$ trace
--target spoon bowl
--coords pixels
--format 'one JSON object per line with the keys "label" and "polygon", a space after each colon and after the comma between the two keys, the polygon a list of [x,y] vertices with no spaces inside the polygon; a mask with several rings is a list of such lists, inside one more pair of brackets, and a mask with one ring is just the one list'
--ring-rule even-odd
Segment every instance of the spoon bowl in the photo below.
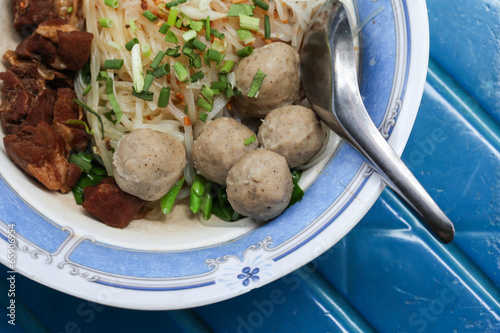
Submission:
{"label": "spoon bowl", "polygon": [[304,38],[304,42],[301,52],[301,65],[303,86],[307,97],[314,110],[326,125],[360,152],[374,169],[383,177],[386,184],[397,193],[412,207],[421,215],[425,224],[442,242],[447,243],[452,242],[454,235],[454,226],[390,146],[373,123],[364,105],[359,89],[352,35],[346,11],[342,3],[338,1],[328,1],[319,11]]}

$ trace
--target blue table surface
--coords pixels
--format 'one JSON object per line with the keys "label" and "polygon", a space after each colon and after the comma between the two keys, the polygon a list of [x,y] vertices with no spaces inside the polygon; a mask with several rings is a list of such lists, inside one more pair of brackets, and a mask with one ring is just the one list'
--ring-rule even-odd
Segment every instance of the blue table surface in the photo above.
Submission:
{"label": "blue table surface", "polygon": [[243,295],[220,303],[186,310],[147,312],[121,309],[88,302],[51,289],[18,275],[16,283],[16,327],[7,323],[7,275],[5,267],[1,267],[0,286],[0,332],[336,332],[500,332],[500,0],[427,0],[431,38],[430,62],[424,94],[414,128],[402,157],[412,171],[455,224],[457,237],[450,245],[442,245],[423,228],[419,219],[387,188],[365,217],[346,237],[316,260],[279,280]]}

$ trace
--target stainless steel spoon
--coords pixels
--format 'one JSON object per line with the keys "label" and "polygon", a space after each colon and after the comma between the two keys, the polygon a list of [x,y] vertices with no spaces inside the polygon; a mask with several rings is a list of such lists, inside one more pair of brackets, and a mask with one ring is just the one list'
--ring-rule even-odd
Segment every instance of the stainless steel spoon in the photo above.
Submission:
{"label": "stainless steel spoon", "polygon": [[305,36],[301,53],[302,79],[305,92],[315,111],[322,120],[336,133],[362,153],[371,164],[384,178],[388,186],[395,191],[421,215],[428,228],[444,243],[450,243],[454,236],[454,226],[385,140],[372,121],[365,108],[359,91],[352,35],[346,12],[341,2],[329,0],[320,10]]}

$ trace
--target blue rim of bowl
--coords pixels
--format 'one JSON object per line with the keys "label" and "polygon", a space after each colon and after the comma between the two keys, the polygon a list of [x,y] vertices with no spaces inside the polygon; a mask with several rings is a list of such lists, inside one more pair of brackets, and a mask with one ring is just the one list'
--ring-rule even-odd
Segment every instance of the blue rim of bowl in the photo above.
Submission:
{"label": "blue rim of bowl", "polygon": [[[352,147],[342,143],[336,150],[328,163],[308,190],[303,200],[290,208],[270,223],[264,224],[233,240],[206,247],[181,251],[145,251],[114,246],[100,242],[90,235],[76,236],[72,228],[58,225],[33,208],[9,187],[6,177],[0,173],[0,195],[4,202],[23,208],[11,211],[0,203],[1,237],[8,242],[6,222],[15,224],[19,242],[25,244],[17,248],[35,259],[44,258],[47,265],[56,264],[60,271],[69,266],[70,273],[92,283],[128,290],[143,291],[178,291],[203,288],[215,285],[225,286],[228,297],[240,294],[277,278],[271,266],[288,261],[301,248],[312,241],[334,223],[363,189],[372,175],[372,170]],[[372,118],[386,138],[390,138],[392,131],[398,120],[408,84],[411,51],[409,18],[406,0],[380,0],[376,2],[366,1],[357,4],[356,8],[360,23],[383,6],[383,10],[362,29],[361,93]],[[76,296],[78,292],[52,286]],[[162,306],[164,308],[181,308],[183,304]],[[281,266],[279,272],[292,271]],[[384,44],[378,41],[382,33],[384,37]],[[208,303],[222,298],[214,296]],[[322,247],[327,250],[333,243]],[[62,254],[63,260],[55,261]],[[402,12],[394,8],[404,8]]]}

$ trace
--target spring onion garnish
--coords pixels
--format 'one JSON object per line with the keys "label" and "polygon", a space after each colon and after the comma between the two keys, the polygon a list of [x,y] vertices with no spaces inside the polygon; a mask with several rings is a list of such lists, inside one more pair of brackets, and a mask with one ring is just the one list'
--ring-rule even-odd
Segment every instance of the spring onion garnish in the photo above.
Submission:
{"label": "spring onion garnish", "polygon": [[188,71],[184,65],[182,63],[178,62],[173,65],[176,75],[177,79],[182,82],[183,81],[188,77]]}
{"label": "spring onion garnish", "polygon": [[267,11],[269,8],[269,7],[268,3],[265,2],[261,0],[252,0],[253,3],[257,6]]}
{"label": "spring onion garnish", "polygon": [[100,71],[97,76],[96,79],[96,81],[105,81],[109,76],[107,72],[105,71]]}
{"label": "spring onion garnish", "polygon": [[199,21],[195,21],[191,20],[191,22],[189,24],[190,28],[198,32],[203,28],[203,23]]}
{"label": "spring onion garnish", "polygon": [[170,48],[166,50],[165,54],[174,58],[177,58],[182,54],[179,52],[180,46],[178,46],[174,48]]}
{"label": "spring onion garnish", "polygon": [[157,79],[169,74],[170,72],[170,65],[167,63],[160,66],[156,69],[153,72],[153,76]]}
{"label": "spring onion garnish", "polygon": [[109,70],[120,69],[123,67],[124,61],[123,59],[109,59],[104,61],[104,69]]}
{"label": "spring onion garnish", "polygon": [[165,107],[168,105],[170,94],[171,88],[169,87],[162,87],[160,93],[158,100],[158,104],[157,102],[158,107]]}
{"label": "spring onion garnish", "polygon": [[183,39],[187,42],[197,37],[197,32],[196,31],[192,29],[182,34]]}
{"label": "spring onion garnish", "polygon": [[129,51],[131,51],[134,45],[139,44],[139,40],[136,38],[134,38],[125,44],[125,48]]}
{"label": "spring onion garnish", "polygon": [[265,15],[264,20],[265,35],[265,39],[270,39],[271,33],[271,29],[270,20],[268,15]]}
{"label": "spring onion garnish", "polygon": [[210,39],[211,30],[210,23],[210,16],[207,16],[207,18],[205,22],[205,26],[206,34],[205,36],[207,41],[211,40]]}
{"label": "spring onion garnish", "polygon": [[242,4],[231,4],[227,16],[230,17],[237,17],[241,14],[249,16],[253,16],[254,15],[253,10],[254,6],[250,5]]}
{"label": "spring onion garnish", "polygon": [[173,7],[178,5],[178,2],[177,1],[174,1],[166,3],[166,7],[169,9]]}
{"label": "spring onion garnish", "polygon": [[136,44],[132,47],[131,54],[132,73],[133,83],[134,88],[138,93],[142,92],[144,85],[144,81],[142,63],[140,45]]}
{"label": "spring onion garnish", "polygon": [[73,8],[71,5],[69,8],[68,6],[67,13],[70,14],[73,12]]}
{"label": "spring onion garnish", "polygon": [[122,111],[118,103],[115,95],[114,94],[114,82],[112,78],[108,77],[106,81],[106,92],[108,99],[115,114],[117,119],[117,123],[120,123],[123,115]]}
{"label": "spring onion garnish", "polygon": [[209,59],[218,63],[223,59],[223,55],[219,52],[215,50],[211,49],[209,49],[207,53],[208,53],[208,57]]}
{"label": "spring onion garnish", "polygon": [[222,52],[226,50],[227,44],[220,39],[219,38],[215,38],[213,43],[212,44],[212,49],[213,49],[219,52]]}
{"label": "spring onion garnish", "polygon": [[173,26],[176,24],[178,12],[179,12],[179,8],[175,6],[171,8],[170,9],[169,15],[167,19],[167,24],[171,26]]}
{"label": "spring onion garnish", "polygon": [[193,82],[193,83],[198,81],[204,78],[205,76],[203,72],[201,71],[199,71],[190,76],[191,82]]}
{"label": "spring onion garnish", "polygon": [[177,43],[179,42],[178,39],[174,33],[170,30],[168,30],[164,39],[164,41],[173,43]]}
{"label": "spring onion garnish", "polygon": [[215,29],[211,28],[210,31],[211,35],[220,39],[224,39],[225,37],[226,36],[222,33],[221,33]]}
{"label": "spring onion garnish", "polygon": [[197,39],[193,39],[192,42],[193,47],[203,52],[206,49],[207,45]]}
{"label": "spring onion garnish", "polygon": [[217,90],[222,91],[226,89],[228,84],[226,81],[214,81],[216,82],[211,82],[210,88],[213,90]]}
{"label": "spring onion garnish", "polygon": [[247,15],[241,14],[239,14],[240,22],[240,27],[247,30],[258,31],[259,29],[260,20],[259,18],[255,18]]}
{"label": "spring onion garnish", "polygon": [[256,137],[254,133],[253,135],[244,140],[244,145],[247,146],[256,141]]}
{"label": "spring onion garnish", "polygon": [[99,25],[102,27],[107,28],[111,28],[113,26],[113,22],[112,19],[103,17],[99,19]]}
{"label": "spring onion garnish", "polygon": [[147,73],[144,79],[144,84],[143,91],[149,91],[150,88],[155,78],[153,74],[149,73]]}
{"label": "spring onion garnish", "polygon": [[169,29],[170,29],[170,25],[166,24],[168,23],[162,23],[164,24],[160,27],[159,32],[163,34],[166,34]]}
{"label": "spring onion garnish", "polygon": [[71,154],[69,158],[69,162],[74,163],[83,171],[87,173],[92,169],[92,165],[93,155],[89,153],[85,153],[81,152],[77,154]]}
{"label": "spring onion garnish", "polygon": [[92,115],[96,116],[100,124],[101,130],[101,134],[103,138],[104,136],[104,128],[101,116],[89,106],[80,100],[75,98],[73,101],[85,110],[92,114]]}
{"label": "spring onion garnish", "polygon": [[165,56],[165,53],[163,51],[159,51],[150,65],[151,68],[156,69],[157,69],[159,65]]}
{"label": "spring onion garnish", "polygon": [[240,57],[246,57],[252,54],[253,52],[253,48],[250,46],[248,46],[244,48],[237,51],[237,55]]}
{"label": "spring onion garnish", "polygon": [[183,176],[181,179],[177,181],[175,185],[161,198],[160,202],[160,206],[163,213],[166,214],[170,213],[172,210],[177,196],[184,183],[185,179]]}
{"label": "spring onion garnish", "polygon": [[213,106],[213,105],[209,103],[209,102],[200,96],[199,95],[197,102],[197,106],[198,106],[203,109],[210,112],[212,110]]}
{"label": "spring onion garnish", "polygon": [[150,45],[147,43],[145,43],[141,45],[142,56],[146,58],[150,56],[152,54],[152,50]]}
{"label": "spring onion garnish", "polygon": [[243,29],[239,29],[238,28],[237,33],[239,37],[245,45],[247,45],[255,41],[255,38],[251,32],[247,30]]}
{"label": "spring onion garnish", "polygon": [[257,97],[260,87],[264,79],[267,75],[268,74],[263,73],[259,68],[256,74],[253,79],[251,86],[247,95],[249,97]]}
{"label": "spring onion garnish", "polygon": [[84,96],[85,96],[91,91],[92,87],[93,86],[89,84],[84,90],[82,94]]}
{"label": "spring onion garnish", "polygon": [[104,113],[103,112],[104,117],[108,120],[114,124],[116,124],[116,116],[115,116],[113,111],[109,111]]}
{"label": "spring onion garnish", "polygon": [[222,66],[220,70],[221,73],[225,74],[230,73],[234,65],[234,62],[230,60],[227,60]]}
{"label": "spring onion garnish", "polygon": [[158,18],[157,16],[153,14],[150,10],[146,10],[142,15],[147,18],[150,22],[153,22],[157,20]]}
{"label": "spring onion garnish", "polygon": [[148,101],[153,101],[154,95],[154,93],[149,91],[143,90],[143,91],[139,93],[134,90],[136,89],[133,89],[132,94],[135,97]]}
{"label": "spring onion garnish", "polygon": [[201,93],[203,97],[205,97],[210,104],[213,104],[215,94],[213,90],[206,86],[203,86],[202,90],[201,88]]}
{"label": "spring onion garnish", "polygon": [[138,30],[134,20],[132,19],[130,19],[129,22],[129,26],[131,30],[131,32],[136,33]]}
{"label": "spring onion garnish", "polygon": [[109,6],[116,9],[117,8],[119,7],[119,1],[117,0],[104,0],[105,5]]}
{"label": "spring onion garnish", "polygon": [[202,122],[206,122],[208,115],[207,113],[203,111],[202,113],[201,111],[199,118]]}
{"label": "spring onion garnish", "polygon": [[[176,23],[175,22],[175,26],[179,29],[181,29],[182,26],[183,28],[183,24],[185,20],[188,21],[184,18],[182,19],[178,19]],[[188,25],[184,26],[185,27]]]}
{"label": "spring onion garnish", "polygon": [[92,129],[89,128],[86,122],[83,121],[78,119],[70,119],[65,122],[65,123],[69,125],[82,125],[85,127],[86,131],[87,134],[92,135],[93,135],[93,133]]}

